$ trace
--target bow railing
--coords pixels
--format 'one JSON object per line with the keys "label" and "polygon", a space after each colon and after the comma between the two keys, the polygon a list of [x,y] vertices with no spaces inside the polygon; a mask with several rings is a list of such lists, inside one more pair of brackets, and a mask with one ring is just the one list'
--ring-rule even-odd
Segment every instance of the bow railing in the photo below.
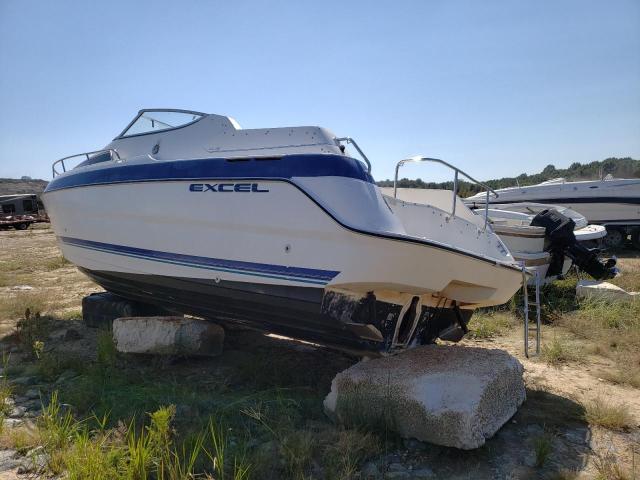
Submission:
{"label": "bow railing", "polygon": [[[115,160],[116,161],[121,161],[120,157],[117,151],[113,149],[107,149],[105,150],[101,150],[72,155],[55,161],[52,165],[52,174],[54,178],[58,175],[60,175],[73,168],[80,166],[84,166],[102,162]],[[75,158],[84,158],[84,161],[78,164],[74,167],[68,168],[65,162],[67,162]],[[58,165],[62,171],[57,170]]]}

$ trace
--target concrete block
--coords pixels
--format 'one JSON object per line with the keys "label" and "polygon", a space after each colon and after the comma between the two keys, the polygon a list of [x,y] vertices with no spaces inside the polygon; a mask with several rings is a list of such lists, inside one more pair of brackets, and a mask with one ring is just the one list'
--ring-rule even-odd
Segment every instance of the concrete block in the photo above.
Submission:
{"label": "concrete block", "polygon": [[118,351],[128,353],[181,355],[216,356],[222,353],[224,338],[224,328],[214,323],[199,319],[179,317],[126,317],[113,320],[113,336]]}
{"label": "concrete block", "polygon": [[348,424],[368,423],[389,428],[404,437],[462,449],[471,449],[479,447],[513,416],[526,397],[523,377],[523,367],[519,361],[504,351],[458,346],[429,345],[411,349],[394,356],[383,357],[361,362],[338,374],[333,380],[331,390],[324,403],[326,413],[338,423]]}
{"label": "concrete block", "polygon": [[580,280],[576,287],[576,296],[580,298],[586,298],[594,300],[610,301],[627,301],[640,300],[640,292],[628,292],[622,288],[608,282],[585,280]]}
{"label": "concrete block", "polygon": [[83,298],[82,305],[83,321],[88,327],[111,329],[113,321],[117,318],[124,317],[151,316],[160,316],[173,315],[171,312],[156,306],[130,300],[124,298],[108,292],[101,292],[92,294]]}

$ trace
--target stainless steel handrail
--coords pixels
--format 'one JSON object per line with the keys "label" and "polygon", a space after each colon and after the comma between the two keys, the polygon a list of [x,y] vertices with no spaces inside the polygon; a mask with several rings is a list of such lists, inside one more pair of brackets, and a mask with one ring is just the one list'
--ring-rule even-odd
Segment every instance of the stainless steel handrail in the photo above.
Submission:
{"label": "stainless steel handrail", "polygon": [[356,142],[350,137],[336,137],[334,140],[337,142],[345,142],[348,144],[353,144],[354,148],[356,149],[367,165],[368,169],[368,173],[371,173],[371,164],[369,160],[362,150],[361,150]]}
{"label": "stainless steel handrail", "polygon": [[[111,161],[113,161],[115,156],[116,161],[120,161],[121,159],[118,153],[115,149],[104,149],[106,150],[101,150],[77,154],[65,157],[56,161],[52,165],[52,174],[53,178],[66,172],[67,170],[65,163],[65,160],[68,160],[72,158],[85,156],[85,161],[90,159],[90,155],[98,154],[107,152],[110,153]],[[56,167],[59,163],[62,167],[63,172],[58,172]]]}
{"label": "stainless steel handrail", "polygon": [[407,163],[430,162],[439,163],[453,170],[454,170],[453,201],[452,209],[450,218],[455,216],[459,173],[475,184],[484,188],[486,192],[485,209],[485,221],[484,228],[485,230],[488,222],[488,215],[489,197],[490,193],[494,194],[496,198],[500,195],[488,186],[478,181],[465,172],[447,162],[440,159],[419,156],[415,156],[407,159],[400,160],[397,164],[395,169],[394,188],[394,198],[397,198],[397,192],[398,176],[400,167]]}

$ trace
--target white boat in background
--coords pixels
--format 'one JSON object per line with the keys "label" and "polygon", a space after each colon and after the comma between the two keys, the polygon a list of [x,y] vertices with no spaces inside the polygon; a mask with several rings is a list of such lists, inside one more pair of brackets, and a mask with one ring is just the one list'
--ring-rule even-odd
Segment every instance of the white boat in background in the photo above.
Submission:
{"label": "white boat in background", "polygon": [[[480,208],[475,211],[480,215],[488,215],[492,228],[500,237],[510,250],[515,259],[524,263],[527,267],[538,271],[538,276],[544,284],[567,274],[572,265],[576,264],[578,268],[585,271],[597,279],[611,278],[617,273],[615,258],[600,262],[597,257],[597,250],[601,241],[606,235],[606,227],[598,225],[589,225],[583,216],[565,207],[530,203],[520,204],[497,204],[486,210]],[[547,210],[554,211],[573,222],[573,239],[562,240],[560,245],[544,223],[539,221]]]}
{"label": "white boat in background", "polygon": [[[622,246],[627,236],[631,236],[631,241],[636,248],[640,248],[640,179],[616,179],[609,175],[602,180],[582,181],[567,181],[563,178],[557,178],[536,185],[498,189],[498,197],[489,199],[490,203],[514,203],[531,202],[564,206],[576,211],[585,217],[590,224],[604,225],[608,232],[605,242],[608,246],[615,247]],[[482,192],[466,199],[467,202],[485,202],[485,196]]]}
{"label": "white boat in background", "polygon": [[[450,191],[447,203],[440,192],[430,204],[410,205],[383,198],[370,173],[370,164],[355,142],[318,127],[243,129],[230,117],[180,110],[144,109],[105,149],[59,160],[53,164],[53,179],[42,196],[64,256],[106,289],[120,296],[223,322],[240,323],[271,332],[353,350],[387,352],[440,339],[460,340],[475,308],[506,303],[521,286],[523,274],[520,266],[484,219],[472,212]],[[362,155],[362,161],[345,154],[350,144]]]}
{"label": "white boat in background", "polygon": [[[617,273],[614,259],[599,261],[597,250],[593,250],[606,235],[606,230],[604,226],[588,224],[584,216],[566,207],[528,202],[518,203],[491,204],[491,209],[485,204],[465,201],[466,205],[476,214],[482,218],[487,217],[492,228],[509,249],[515,260],[524,264],[527,268],[538,272],[538,277],[542,283],[550,282],[567,273],[573,263],[597,279],[610,278]],[[451,191],[427,189],[382,187],[382,192],[393,199],[417,205],[448,201],[451,195]],[[542,224],[536,225],[536,219],[543,212],[551,209],[573,223],[567,227],[572,233],[569,237],[554,241],[553,234]]]}

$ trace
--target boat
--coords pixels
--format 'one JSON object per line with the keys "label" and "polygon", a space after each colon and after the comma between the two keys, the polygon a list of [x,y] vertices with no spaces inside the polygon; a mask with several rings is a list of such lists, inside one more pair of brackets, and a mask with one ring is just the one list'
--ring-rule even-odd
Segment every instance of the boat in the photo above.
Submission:
{"label": "boat", "polygon": [[[487,218],[494,232],[499,236],[516,260],[527,267],[533,273],[537,272],[538,281],[542,284],[551,282],[567,274],[572,265],[598,279],[613,278],[618,272],[615,258],[600,260],[601,241],[607,234],[605,226],[589,224],[584,216],[566,207],[555,205],[548,205],[529,202],[494,204],[489,208],[485,201],[481,204],[477,202],[465,200],[465,205],[482,218]],[[400,200],[418,204],[433,202],[433,197],[444,190],[412,188],[381,187],[383,194]],[[545,220],[549,214],[544,212],[550,212],[565,224],[561,238],[555,230],[561,225],[546,225]],[[529,279],[530,283],[536,282],[534,274]]]}
{"label": "boat", "polygon": [[[604,226],[588,224],[584,216],[566,207],[525,202],[510,204],[494,204],[485,211],[476,204],[468,205],[480,215],[488,215],[492,228],[500,237],[510,250],[514,258],[538,273],[538,278],[542,284],[551,282],[566,275],[572,265],[599,280],[613,278],[618,272],[615,257],[600,261],[601,242],[607,233]],[[545,220],[550,214],[563,221],[566,226],[562,237],[558,238],[557,225],[553,224],[551,229]]]}
{"label": "boat", "polygon": [[[604,240],[608,247],[621,247],[629,235],[635,248],[640,248],[640,179],[618,179],[608,175],[600,180],[578,181],[568,181],[564,178],[555,178],[536,185],[511,187],[496,190],[499,196],[490,198],[489,203],[514,203],[531,202],[564,206],[580,213],[591,223],[606,226],[607,234]],[[483,202],[486,198],[481,192],[464,200],[472,202]]]}
{"label": "boat", "polygon": [[[232,117],[177,109],[144,109],[103,149],[60,159],[52,164],[53,178],[42,195],[59,245],[65,257],[104,289],[122,297],[209,319],[225,325],[240,325],[351,351],[389,353],[440,339],[457,341],[466,333],[468,321],[476,308],[506,303],[521,286],[524,271],[486,221],[466,207],[460,198],[448,191],[449,205],[439,193],[430,205],[410,205],[384,198],[371,175],[371,163],[352,137],[337,137],[327,129],[311,126],[253,129],[242,129]],[[452,166],[455,176],[467,174]]]}

